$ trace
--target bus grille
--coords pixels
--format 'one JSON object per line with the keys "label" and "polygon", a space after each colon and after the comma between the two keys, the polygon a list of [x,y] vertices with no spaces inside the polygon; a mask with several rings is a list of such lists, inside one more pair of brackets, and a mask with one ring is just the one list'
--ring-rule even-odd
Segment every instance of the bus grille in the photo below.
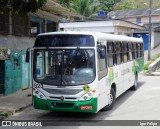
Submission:
{"label": "bus grille", "polygon": [[52,89],[44,88],[45,91],[51,94],[55,94],[66,95],[73,95],[77,94],[83,90],[81,89],[77,89],[79,90],[75,89],[77,90],[73,89],[75,90],[71,89],[67,90],[69,89],[58,90],[60,89]]}

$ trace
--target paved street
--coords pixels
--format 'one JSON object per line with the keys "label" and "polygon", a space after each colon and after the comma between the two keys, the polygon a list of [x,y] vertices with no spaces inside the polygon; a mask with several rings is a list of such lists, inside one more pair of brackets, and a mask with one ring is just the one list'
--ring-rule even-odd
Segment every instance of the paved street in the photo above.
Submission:
{"label": "paved street", "polygon": [[[13,116],[8,118],[8,120],[160,120],[160,77],[156,76],[146,76],[139,82],[139,86],[137,90],[138,91],[130,91],[130,90],[126,92],[121,96],[117,99],[115,106],[111,111],[101,111],[96,114],[76,113],[54,112],[38,110],[33,109],[33,107],[30,107],[24,110],[23,112],[17,113]],[[129,129],[135,129],[135,127],[129,127]],[[83,126],[79,127],[75,125],[77,129],[82,127]],[[117,129],[119,128],[115,127],[111,129]],[[121,129],[127,129],[127,127],[123,128]],[[143,129],[142,127],[138,127],[138,128]],[[89,127],[86,129],[88,129],[93,127]],[[56,128],[60,128],[62,127],[58,127]],[[153,127],[150,129],[154,129]],[[147,129],[148,127],[144,128]],[[30,127],[27,128],[30,129]],[[69,127],[72,128],[74,127]]]}

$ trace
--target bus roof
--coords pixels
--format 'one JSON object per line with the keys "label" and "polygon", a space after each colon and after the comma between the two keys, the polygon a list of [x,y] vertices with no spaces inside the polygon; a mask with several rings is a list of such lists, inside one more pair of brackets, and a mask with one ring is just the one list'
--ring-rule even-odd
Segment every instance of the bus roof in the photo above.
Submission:
{"label": "bus roof", "polygon": [[53,35],[66,34],[71,34],[75,35],[79,34],[84,35],[94,35],[92,36],[96,37],[97,40],[104,41],[102,40],[106,41],[104,40],[111,41],[119,41],[124,42],[122,41],[130,42],[143,43],[143,42],[142,38],[129,37],[124,35],[119,35],[104,33],[98,32],[82,31],[64,31],[60,32],[56,32],[42,33],[37,36],[49,35]]}

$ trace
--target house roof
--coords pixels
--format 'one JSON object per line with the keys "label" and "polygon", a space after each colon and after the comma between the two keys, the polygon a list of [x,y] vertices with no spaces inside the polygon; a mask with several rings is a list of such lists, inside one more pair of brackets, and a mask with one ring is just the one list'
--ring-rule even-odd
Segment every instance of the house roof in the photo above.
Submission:
{"label": "house roof", "polygon": [[56,0],[47,0],[47,3],[35,13],[34,13],[31,15],[37,16],[48,19],[49,20],[57,22],[62,21],[64,16],[70,16],[75,17],[73,16],[81,18],[82,17],[81,15],[76,13],[76,12],[71,11],[71,10],[66,8],[62,6],[58,3],[57,4]]}
{"label": "house roof", "polygon": [[[136,9],[132,10],[126,10],[112,11],[107,14],[111,17],[117,18],[115,19],[120,19],[130,17],[144,16],[148,16],[149,14],[149,8],[140,8],[142,9],[138,9],[134,10]],[[160,15],[160,8],[152,8],[151,11],[151,15]]]}
{"label": "house roof", "polygon": [[74,16],[83,17],[75,12],[71,11],[71,10],[66,8],[62,6],[58,3],[57,4],[56,0],[48,0],[44,7],[41,8],[42,11],[45,11],[52,14],[59,16]]}

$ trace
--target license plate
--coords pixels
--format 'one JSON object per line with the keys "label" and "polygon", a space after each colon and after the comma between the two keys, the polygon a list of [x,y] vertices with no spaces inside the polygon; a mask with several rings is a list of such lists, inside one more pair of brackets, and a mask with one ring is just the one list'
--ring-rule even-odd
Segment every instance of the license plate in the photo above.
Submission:
{"label": "license plate", "polygon": [[81,110],[92,110],[92,106],[90,105],[84,105],[86,106],[81,106]]}

